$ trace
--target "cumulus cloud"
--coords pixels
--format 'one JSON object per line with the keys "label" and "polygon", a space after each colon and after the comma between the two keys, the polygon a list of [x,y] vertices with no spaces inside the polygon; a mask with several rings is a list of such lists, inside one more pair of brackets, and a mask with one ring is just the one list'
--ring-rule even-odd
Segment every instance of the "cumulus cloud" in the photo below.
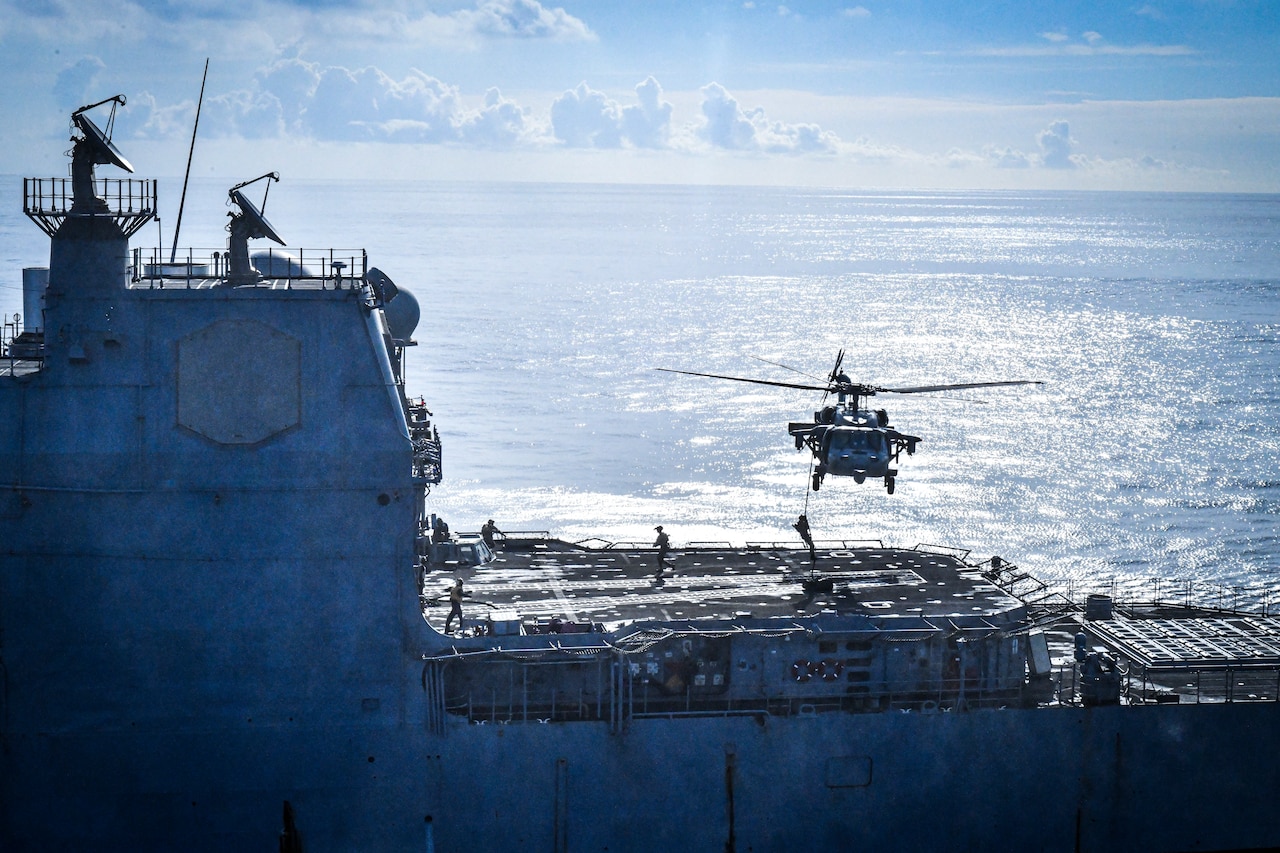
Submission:
{"label": "cumulus cloud", "polygon": [[[290,136],[326,141],[465,145],[492,148],[559,144],[576,148],[746,152],[760,154],[842,154],[862,160],[887,156],[867,143],[843,143],[836,135],[810,123],[789,123],[771,119],[760,106],[746,111],[724,87],[714,82],[703,88],[700,114],[677,126],[673,107],[652,75],[636,85],[634,102],[622,103],[584,82],[551,102],[548,120],[490,88],[480,103],[464,98],[458,88],[414,68],[397,79],[377,67],[349,68],[287,56],[258,69],[249,88],[206,96],[200,132],[251,139]],[[146,93],[130,105],[131,125],[139,135],[156,139],[188,133],[195,107],[194,100],[165,106]]]}
{"label": "cumulus cloud", "polygon": [[169,138],[190,128],[195,108],[194,102],[186,102],[174,105],[162,106],[150,92],[144,92],[130,98],[125,109],[126,114],[130,117],[130,127],[134,136],[160,139]]}
{"label": "cumulus cloud", "polygon": [[288,117],[287,121],[295,123],[299,120],[309,101],[313,97],[320,78],[320,66],[294,57],[279,59],[270,65],[257,71],[255,75],[255,82],[259,89],[269,93],[279,101],[283,114]]}
{"label": "cumulus cloud", "polygon": [[460,111],[457,89],[414,69],[404,80],[394,80],[377,68],[368,67],[354,71],[332,65],[322,71],[314,91],[301,118],[303,124],[313,137],[353,141],[379,139],[419,142],[443,142],[458,138],[454,119]]}
{"label": "cumulus cloud", "polygon": [[872,14],[868,9],[860,5],[853,7],[848,7],[843,9],[841,14],[845,17],[852,18],[863,18],[868,17]]}
{"label": "cumulus cloud", "polygon": [[[541,136],[542,130],[531,120],[526,110],[491,87],[478,108],[466,106],[457,88],[415,69],[398,81],[373,66],[354,70],[338,66],[323,66],[293,58],[277,61],[255,74],[255,88],[205,97],[200,130],[213,136],[237,136],[250,139],[294,135],[329,141],[381,141],[427,143],[463,143],[483,147],[504,147]],[[139,135],[159,138],[189,129],[196,105],[192,102],[161,107],[151,95],[145,94],[129,104]]]}
{"label": "cumulus cloud", "polygon": [[608,97],[605,93],[591,89],[584,80],[575,89],[567,91],[554,101],[551,107],[551,122],[555,137],[571,147],[587,147],[616,148],[621,146],[621,109],[619,104]]}
{"label": "cumulus cloud", "polygon": [[[201,108],[199,133],[203,137],[234,137],[257,139],[279,137],[286,129],[284,112],[278,99],[269,93],[241,90],[206,97]],[[170,105],[161,105],[149,91],[130,99],[127,109],[136,135],[145,138],[166,139],[191,133],[197,107],[194,99]]]}
{"label": "cumulus cloud", "polygon": [[1002,169],[1026,169],[1034,166],[1052,169],[1073,169],[1084,163],[1084,158],[1071,152],[1076,142],[1070,137],[1069,123],[1064,120],[1055,120],[1037,134],[1036,139],[1039,149],[1039,153],[1027,153],[1011,147],[988,146],[983,149],[983,156],[990,165]]}
{"label": "cumulus cloud", "polygon": [[670,130],[670,124],[673,107],[670,103],[662,100],[662,89],[654,77],[650,76],[635,88],[639,104],[624,107],[622,113],[623,134],[637,147],[658,148],[666,145]]}
{"label": "cumulus cloud", "polygon": [[755,127],[743,111],[737,101],[718,83],[712,83],[702,89],[703,99],[701,108],[705,120],[704,135],[713,146],[721,148],[743,150],[753,147],[755,140]]}
{"label": "cumulus cloud", "polygon": [[758,107],[748,111],[743,110],[738,101],[719,83],[711,83],[700,90],[703,96],[701,109],[704,121],[701,130],[702,137],[715,148],[743,151],[762,151],[772,153],[835,153],[839,144],[839,138],[813,124],[789,124],[768,119],[763,109]]}
{"label": "cumulus cloud", "polygon": [[280,101],[273,94],[262,92],[238,91],[205,99],[200,120],[202,133],[207,132],[215,136],[238,136],[249,139],[275,138],[285,131],[284,113]]}
{"label": "cumulus cloud", "polygon": [[626,144],[639,148],[659,148],[667,146],[673,105],[662,100],[662,89],[651,75],[636,87],[638,104],[624,106],[602,92],[591,89],[585,81],[574,89],[567,91],[554,101],[551,107],[552,128],[555,138],[571,147],[618,148]]}
{"label": "cumulus cloud", "polygon": [[548,9],[535,0],[484,0],[473,10],[460,10],[449,16],[466,28],[480,35],[515,38],[548,39],[563,41],[592,41],[596,36],[583,21],[569,14],[562,8]]}
{"label": "cumulus cloud", "polygon": [[1056,120],[1038,134],[1037,139],[1041,152],[1040,161],[1045,167],[1057,169],[1072,169],[1077,165],[1071,154],[1073,142],[1070,136],[1068,121]]}
{"label": "cumulus cloud", "polygon": [[1007,147],[989,147],[984,150],[985,157],[995,168],[1004,169],[1027,169],[1032,165],[1030,157],[1024,153],[1015,149]]}
{"label": "cumulus cloud", "polygon": [[530,135],[533,130],[526,110],[514,102],[504,98],[497,88],[490,88],[486,93],[484,104],[479,110],[465,113],[458,123],[458,134],[461,141],[487,147],[507,147],[515,144]]}

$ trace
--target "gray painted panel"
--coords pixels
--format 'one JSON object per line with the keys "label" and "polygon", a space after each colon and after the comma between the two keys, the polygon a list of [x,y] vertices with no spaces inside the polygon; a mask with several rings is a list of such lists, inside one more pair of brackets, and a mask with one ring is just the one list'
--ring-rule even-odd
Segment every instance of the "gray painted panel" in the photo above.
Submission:
{"label": "gray painted panel", "polygon": [[177,423],[220,444],[255,444],[300,423],[300,341],[265,324],[254,320],[221,320],[178,341]]}

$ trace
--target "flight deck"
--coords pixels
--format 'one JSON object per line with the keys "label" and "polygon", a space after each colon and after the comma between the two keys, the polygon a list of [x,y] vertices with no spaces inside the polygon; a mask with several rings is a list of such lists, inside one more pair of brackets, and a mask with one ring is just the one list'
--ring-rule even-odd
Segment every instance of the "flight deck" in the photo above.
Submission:
{"label": "flight deck", "polygon": [[559,632],[610,631],[632,622],[656,621],[769,619],[859,615],[876,620],[890,616],[929,619],[976,617],[1006,624],[1025,615],[1020,602],[991,583],[978,569],[963,562],[963,553],[918,546],[914,549],[887,548],[878,542],[818,541],[812,565],[807,548],[778,543],[690,546],[670,552],[663,578],[657,578],[657,549],[636,545],[581,547],[549,539],[513,536],[497,544],[493,562],[466,566],[462,561],[431,565],[423,580],[427,620],[441,632],[449,609],[448,590],[457,577],[464,581],[463,611],[468,632],[496,621],[519,620],[526,633],[541,633],[554,624]]}

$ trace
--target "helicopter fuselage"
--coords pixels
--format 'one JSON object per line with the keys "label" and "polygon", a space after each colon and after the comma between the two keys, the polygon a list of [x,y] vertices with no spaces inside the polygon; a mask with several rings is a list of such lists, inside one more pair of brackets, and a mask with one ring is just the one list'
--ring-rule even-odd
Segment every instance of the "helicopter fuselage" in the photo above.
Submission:
{"label": "helicopter fuselage", "polygon": [[[812,423],[789,423],[788,429],[797,450],[808,448],[813,455],[812,488],[816,492],[826,474],[851,477],[859,484],[870,478],[882,479],[889,494],[894,492],[897,469],[890,466],[896,464],[902,451],[913,454],[921,438],[901,433],[890,427],[886,410],[864,408],[862,402],[879,393],[914,394],[1014,385],[1043,384],[1036,380],[1006,380],[928,385],[892,388],[853,382],[841,369],[844,353],[842,348],[824,385],[770,380],[665,368],[656,368],[661,371],[725,380],[794,389],[822,391],[824,403],[830,394],[836,394],[835,404],[825,406],[815,413]],[[824,381],[775,362],[766,362],[810,377],[815,384]]]}
{"label": "helicopter fuselage", "polygon": [[902,450],[912,454],[920,438],[903,434],[889,427],[886,410],[865,410],[841,400],[838,404],[817,411],[811,424],[791,423],[788,431],[795,439],[797,449],[809,448],[816,462],[813,474],[813,487],[816,491],[827,474],[852,477],[859,484],[870,478],[884,480],[887,491],[893,493],[897,471],[894,467]]}

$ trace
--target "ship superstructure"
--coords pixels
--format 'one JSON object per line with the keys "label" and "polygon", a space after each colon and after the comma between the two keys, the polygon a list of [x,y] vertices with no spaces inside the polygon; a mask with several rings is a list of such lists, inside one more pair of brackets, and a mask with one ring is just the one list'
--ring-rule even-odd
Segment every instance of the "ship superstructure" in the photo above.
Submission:
{"label": "ship superstructure", "polygon": [[[54,849],[118,837],[120,849],[172,848],[175,827],[210,849],[234,848],[250,826],[278,831],[283,799],[276,786],[356,791],[376,782],[402,755],[403,728],[421,705],[421,691],[412,691],[423,640],[414,564],[424,493],[439,476],[439,443],[423,404],[404,395],[401,361],[413,327],[395,329],[395,306],[413,297],[391,293],[360,251],[294,251],[282,270],[270,254],[251,278],[227,267],[228,251],[171,264],[129,250],[128,237],[155,215],[155,183],[92,175],[96,139],[88,133],[76,135],[73,179],[30,179],[24,184],[25,210],[51,237],[49,269],[26,276],[45,304],[0,359],[0,623],[3,633],[3,800],[6,849]],[[364,838],[385,822],[376,811],[328,818],[334,837]]]}
{"label": "ship superstructure", "polygon": [[[230,244],[214,253],[131,250],[128,240],[156,211],[153,182],[96,177],[95,165],[132,168],[90,121],[80,120],[72,179],[27,180],[25,210],[52,239],[48,270],[27,270],[26,322],[5,335],[0,353],[0,847],[6,850],[708,850],[939,849],[994,850],[1248,849],[1280,845],[1273,793],[1280,788],[1280,630],[1273,616],[1159,600],[1142,609],[1098,596],[1081,607],[1000,558],[974,559],[965,550],[829,540],[809,551],[784,543],[681,543],[662,578],[652,546],[513,534],[496,543],[445,533],[428,512],[427,491],[442,478],[440,441],[425,403],[407,395],[404,362],[417,321],[417,302],[357,250],[249,250],[248,240],[280,237],[238,184]],[[450,593],[462,581],[460,629],[445,634]]]}

